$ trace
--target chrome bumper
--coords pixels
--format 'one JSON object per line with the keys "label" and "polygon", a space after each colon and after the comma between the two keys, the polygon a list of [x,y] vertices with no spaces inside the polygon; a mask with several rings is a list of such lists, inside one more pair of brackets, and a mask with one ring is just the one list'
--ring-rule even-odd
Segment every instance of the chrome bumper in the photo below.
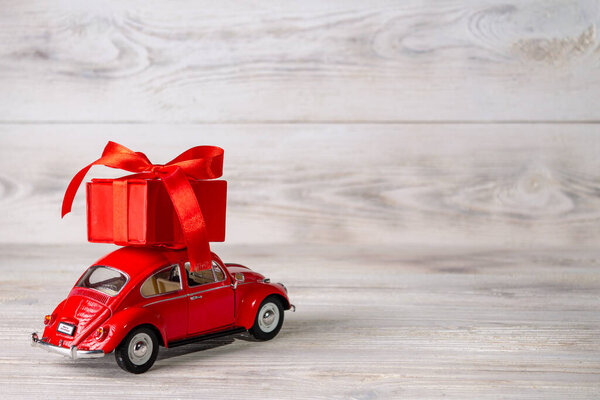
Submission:
{"label": "chrome bumper", "polygon": [[75,360],[75,359],[79,359],[100,358],[105,356],[105,353],[101,350],[78,350],[76,346],[71,346],[71,348],[67,348],[53,345],[45,342],[38,338],[38,334],[34,332],[31,335],[31,345],[34,347],[39,347],[49,352],[60,354]]}

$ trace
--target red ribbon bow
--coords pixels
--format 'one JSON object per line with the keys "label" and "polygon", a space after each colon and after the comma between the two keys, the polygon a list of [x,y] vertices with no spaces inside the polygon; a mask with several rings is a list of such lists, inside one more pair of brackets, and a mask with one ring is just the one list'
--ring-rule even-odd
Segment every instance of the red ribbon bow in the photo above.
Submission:
{"label": "red ribbon bow", "polygon": [[206,229],[206,224],[196,197],[188,179],[211,179],[220,177],[222,173],[223,158],[224,150],[215,146],[198,146],[187,150],[171,161],[164,165],[152,164],[144,153],[133,151],[117,143],[109,141],[105,148],[101,157],[78,172],[71,181],[65,193],[62,206],[62,217],[70,212],[75,195],[89,169],[94,165],[100,165],[156,177],[161,179],[171,199],[179,219],[188,253],[193,270],[207,269],[211,268],[211,254]]}

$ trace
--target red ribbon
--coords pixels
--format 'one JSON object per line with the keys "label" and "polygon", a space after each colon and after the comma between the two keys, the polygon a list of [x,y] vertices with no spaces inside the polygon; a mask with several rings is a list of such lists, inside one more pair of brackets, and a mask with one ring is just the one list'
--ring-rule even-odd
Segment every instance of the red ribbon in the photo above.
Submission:
{"label": "red ribbon", "polygon": [[71,181],[65,193],[62,206],[62,217],[70,212],[75,195],[89,169],[94,165],[103,165],[109,167],[144,174],[140,177],[157,177],[161,179],[171,199],[179,219],[191,264],[192,270],[211,269],[211,254],[206,229],[206,224],[194,192],[189,182],[189,178],[200,179],[208,179],[219,178],[222,174],[223,156],[224,150],[215,146],[198,146],[187,150],[171,161],[164,165],[152,164],[144,153],[133,151],[117,143],[109,141],[105,148],[101,157],[78,172]]}

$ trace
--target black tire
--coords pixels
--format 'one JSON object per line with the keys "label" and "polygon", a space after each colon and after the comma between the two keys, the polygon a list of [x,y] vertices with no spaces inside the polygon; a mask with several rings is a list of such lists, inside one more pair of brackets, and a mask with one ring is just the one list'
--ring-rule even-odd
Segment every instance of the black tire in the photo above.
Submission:
{"label": "black tire", "polygon": [[115,358],[118,365],[124,370],[136,374],[140,374],[145,372],[150,369],[156,360],[158,354],[159,346],[158,340],[153,330],[147,327],[139,327],[132,330],[115,349]]}
{"label": "black tire", "polygon": [[280,300],[275,297],[268,297],[263,300],[259,307],[254,321],[254,325],[248,331],[254,338],[261,341],[265,341],[273,339],[279,332],[282,326],[284,318],[284,310]]}

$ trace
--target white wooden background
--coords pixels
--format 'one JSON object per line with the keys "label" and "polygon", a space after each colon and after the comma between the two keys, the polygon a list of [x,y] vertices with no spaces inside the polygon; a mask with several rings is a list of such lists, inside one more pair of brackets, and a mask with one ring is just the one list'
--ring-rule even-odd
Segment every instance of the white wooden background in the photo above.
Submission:
{"label": "white wooden background", "polygon": [[[600,1],[504,1],[496,0],[271,2],[267,1],[2,1],[0,16],[0,398],[263,398],[384,399],[411,398],[600,398],[600,34]],[[107,140],[118,141],[162,164],[193,145],[214,144],[225,148],[225,177],[229,182],[227,242],[213,246],[225,261],[242,262],[287,285],[298,312],[288,314],[281,334],[269,343],[254,343],[235,337],[163,351],[153,369],[140,377],[123,373],[112,358],[74,362],[28,347],[28,333],[42,328],[42,317],[60,301],[86,266],[115,247],[85,243],[84,196],[77,197],[73,213],[61,221],[58,208],[68,181],[77,170],[98,157]],[[90,176],[117,177],[119,173],[95,166]]]}

